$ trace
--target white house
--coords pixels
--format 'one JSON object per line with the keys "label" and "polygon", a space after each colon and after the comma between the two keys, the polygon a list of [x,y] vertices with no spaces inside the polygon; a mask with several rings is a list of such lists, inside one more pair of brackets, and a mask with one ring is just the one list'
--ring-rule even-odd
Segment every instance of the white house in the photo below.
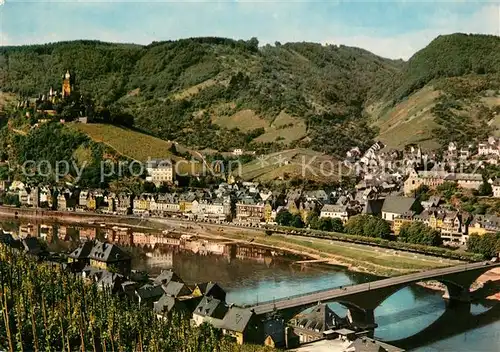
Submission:
{"label": "white house", "polygon": [[345,222],[348,220],[349,215],[347,210],[347,206],[343,205],[331,204],[325,204],[321,210],[320,214],[320,218],[338,218]]}
{"label": "white house", "polygon": [[498,198],[500,198],[500,179],[496,179],[492,184],[493,197]]}
{"label": "white house", "polygon": [[171,160],[149,160],[147,163],[146,169],[148,176],[146,180],[153,183],[157,186],[159,186],[163,183],[172,183],[174,179],[174,168]]}

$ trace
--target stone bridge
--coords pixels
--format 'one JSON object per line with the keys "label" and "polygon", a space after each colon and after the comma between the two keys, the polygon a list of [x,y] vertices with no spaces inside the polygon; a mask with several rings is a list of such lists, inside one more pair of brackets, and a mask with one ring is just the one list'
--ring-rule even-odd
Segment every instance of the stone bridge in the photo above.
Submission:
{"label": "stone bridge", "polygon": [[374,310],[390,296],[406,286],[423,281],[435,280],[445,285],[446,289],[443,298],[450,301],[470,302],[470,287],[482,274],[500,265],[500,263],[488,261],[487,262],[469,263],[405,275],[383,279],[367,283],[329,289],[262,303],[249,307],[257,316],[266,316],[277,311],[285,320],[289,320],[297,314],[320,303],[335,302],[340,303],[348,309],[348,319],[353,326],[359,329],[373,330],[376,326],[374,316]]}

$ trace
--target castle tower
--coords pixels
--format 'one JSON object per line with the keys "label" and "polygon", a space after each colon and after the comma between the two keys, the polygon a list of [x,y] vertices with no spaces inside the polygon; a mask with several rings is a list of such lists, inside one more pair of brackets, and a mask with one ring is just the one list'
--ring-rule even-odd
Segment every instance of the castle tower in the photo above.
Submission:
{"label": "castle tower", "polygon": [[70,82],[71,76],[68,70],[64,76],[63,78],[62,93],[62,98],[69,97],[71,93],[71,80]]}

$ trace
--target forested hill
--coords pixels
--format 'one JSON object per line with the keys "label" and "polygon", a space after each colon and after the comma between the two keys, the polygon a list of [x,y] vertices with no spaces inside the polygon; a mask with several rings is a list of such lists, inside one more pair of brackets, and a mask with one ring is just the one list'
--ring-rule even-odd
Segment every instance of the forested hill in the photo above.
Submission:
{"label": "forested hill", "polygon": [[194,38],[176,41],[155,43],[148,46],[111,44],[91,41],[64,42],[54,44],[0,48],[0,89],[31,96],[47,91],[51,85],[59,90],[62,76],[69,68],[80,91],[91,96],[98,105],[122,109],[134,116],[135,126],[165,139],[176,140],[193,147],[226,150],[253,142],[253,147],[278,145],[311,147],[329,153],[342,153],[351,145],[367,146],[375,135],[361,116],[365,101],[378,98],[386,87],[386,82],[401,68],[401,63],[382,58],[363,50],[344,46],[326,46],[310,43],[296,43],[259,47],[256,39],[241,41],[218,38]]}
{"label": "forested hill", "polygon": [[426,48],[416,54],[407,62],[384,59],[364,50],[350,47],[309,43],[291,43],[260,46],[255,38],[245,41],[220,38],[196,38],[156,43],[146,46],[104,43],[92,41],[65,42],[45,45],[0,48],[0,89],[30,97],[47,91],[51,86],[60,89],[62,75],[69,69],[79,90],[93,99],[98,107],[121,111],[133,116],[135,126],[163,139],[174,140],[198,149],[208,148],[223,150],[239,147],[270,151],[284,148],[303,147],[342,156],[350,146],[367,147],[377,136],[377,120],[386,118],[388,109],[411,97],[424,87],[450,77],[489,76],[499,71],[499,37],[457,34],[438,37]]}
{"label": "forested hill", "polygon": [[472,142],[479,142],[493,134],[499,135],[500,119],[500,37],[489,35],[476,35],[454,34],[438,37],[425,48],[418,52],[404,65],[402,70],[395,78],[389,94],[382,101],[372,105],[371,115],[373,123],[380,131],[379,137],[391,147],[402,147],[409,143],[418,143],[429,148],[446,147],[451,140],[464,147]]}
{"label": "forested hill", "polygon": [[500,73],[500,37],[491,35],[477,35],[456,34],[452,35],[439,36],[435,39],[426,47],[415,54],[407,63],[401,73],[396,91],[395,98],[400,99],[405,97],[417,90],[423,87],[432,80],[441,78],[462,76],[472,74],[483,75]]}

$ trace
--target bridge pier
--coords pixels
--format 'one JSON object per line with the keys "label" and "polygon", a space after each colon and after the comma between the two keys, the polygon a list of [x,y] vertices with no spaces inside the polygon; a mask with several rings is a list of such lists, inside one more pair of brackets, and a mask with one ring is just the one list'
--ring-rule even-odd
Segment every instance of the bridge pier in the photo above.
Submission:
{"label": "bridge pier", "polygon": [[443,299],[451,303],[453,302],[464,303],[470,303],[471,301],[471,296],[469,291],[469,287],[465,288],[459,286],[447,284],[446,287],[445,293],[442,295]]}

